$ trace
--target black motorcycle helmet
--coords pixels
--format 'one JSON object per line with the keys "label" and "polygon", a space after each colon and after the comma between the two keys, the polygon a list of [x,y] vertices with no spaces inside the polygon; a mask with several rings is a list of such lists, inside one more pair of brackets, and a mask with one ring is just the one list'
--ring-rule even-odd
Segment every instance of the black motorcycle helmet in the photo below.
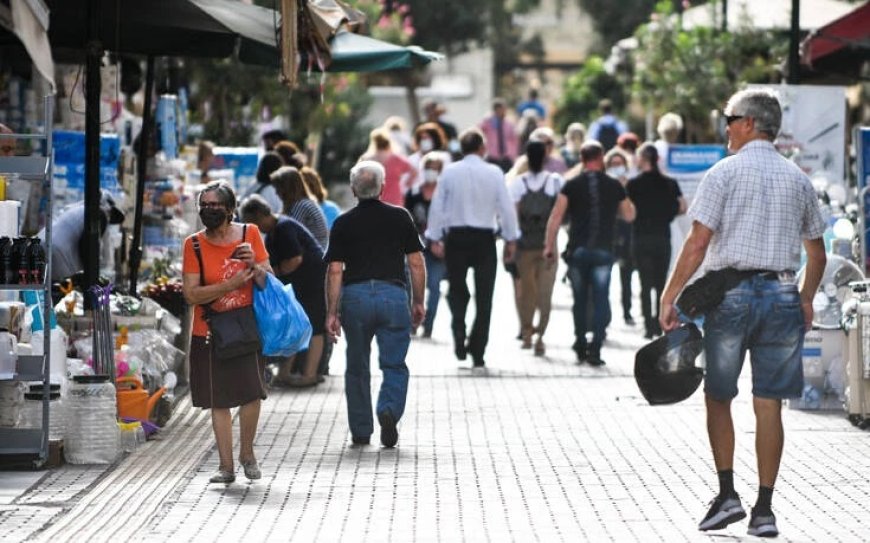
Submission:
{"label": "black motorcycle helmet", "polygon": [[645,399],[652,405],[663,405],[676,403],[685,400],[693,394],[703,379],[703,369],[695,366],[695,360],[703,348],[702,335],[696,325],[691,323],[684,324],[649,343],[637,352],[634,371],[636,382]]}

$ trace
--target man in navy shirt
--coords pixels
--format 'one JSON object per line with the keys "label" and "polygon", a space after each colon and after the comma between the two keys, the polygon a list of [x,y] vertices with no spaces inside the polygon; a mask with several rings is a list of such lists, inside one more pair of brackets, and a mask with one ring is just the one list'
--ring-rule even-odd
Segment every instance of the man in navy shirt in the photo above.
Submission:
{"label": "man in navy shirt", "polygon": [[256,224],[265,235],[265,246],[269,254],[271,265],[277,277],[285,284],[292,284],[297,299],[305,311],[312,326],[312,336],[303,366],[303,375],[298,378],[291,377],[293,358],[283,362],[277,378],[278,383],[298,387],[312,386],[318,383],[317,370],[324,347],[325,315],[325,302],[324,283],[326,268],[323,258],[323,250],[311,234],[301,223],[287,216],[273,214],[267,201],[259,195],[252,195],[241,204],[240,213],[242,221]]}

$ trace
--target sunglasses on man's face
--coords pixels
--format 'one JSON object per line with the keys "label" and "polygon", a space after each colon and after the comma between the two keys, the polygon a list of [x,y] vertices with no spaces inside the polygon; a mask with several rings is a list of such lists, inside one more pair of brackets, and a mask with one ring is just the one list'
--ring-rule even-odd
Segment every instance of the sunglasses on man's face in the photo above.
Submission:
{"label": "sunglasses on man's face", "polygon": [[726,121],[726,125],[731,125],[732,123],[745,117],[744,115],[726,115],[725,118]]}

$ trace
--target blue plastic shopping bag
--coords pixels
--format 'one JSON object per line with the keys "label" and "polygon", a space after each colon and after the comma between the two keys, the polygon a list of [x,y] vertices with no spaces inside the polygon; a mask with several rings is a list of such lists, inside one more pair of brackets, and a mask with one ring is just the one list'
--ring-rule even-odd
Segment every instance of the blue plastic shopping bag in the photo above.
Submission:
{"label": "blue plastic shopping bag", "polygon": [[292,285],[284,285],[273,275],[268,273],[265,288],[254,288],[254,310],[262,345],[263,354],[267,356],[288,356],[307,349],[312,335],[312,326],[303,308],[296,298]]}

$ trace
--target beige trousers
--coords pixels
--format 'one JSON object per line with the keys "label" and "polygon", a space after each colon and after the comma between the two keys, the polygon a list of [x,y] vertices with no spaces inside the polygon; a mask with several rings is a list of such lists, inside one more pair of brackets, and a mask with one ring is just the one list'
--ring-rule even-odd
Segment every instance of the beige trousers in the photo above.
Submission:
{"label": "beige trousers", "polygon": [[[543,255],[543,250],[537,249],[517,251],[517,263],[521,286],[520,305],[519,309],[520,313],[521,331],[523,339],[530,339],[536,331],[542,338],[547,327],[551,309],[551,301],[557,270],[557,261],[547,262]],[[536,309],[538,313],[538,323],[535,327],[533,322]]]}

